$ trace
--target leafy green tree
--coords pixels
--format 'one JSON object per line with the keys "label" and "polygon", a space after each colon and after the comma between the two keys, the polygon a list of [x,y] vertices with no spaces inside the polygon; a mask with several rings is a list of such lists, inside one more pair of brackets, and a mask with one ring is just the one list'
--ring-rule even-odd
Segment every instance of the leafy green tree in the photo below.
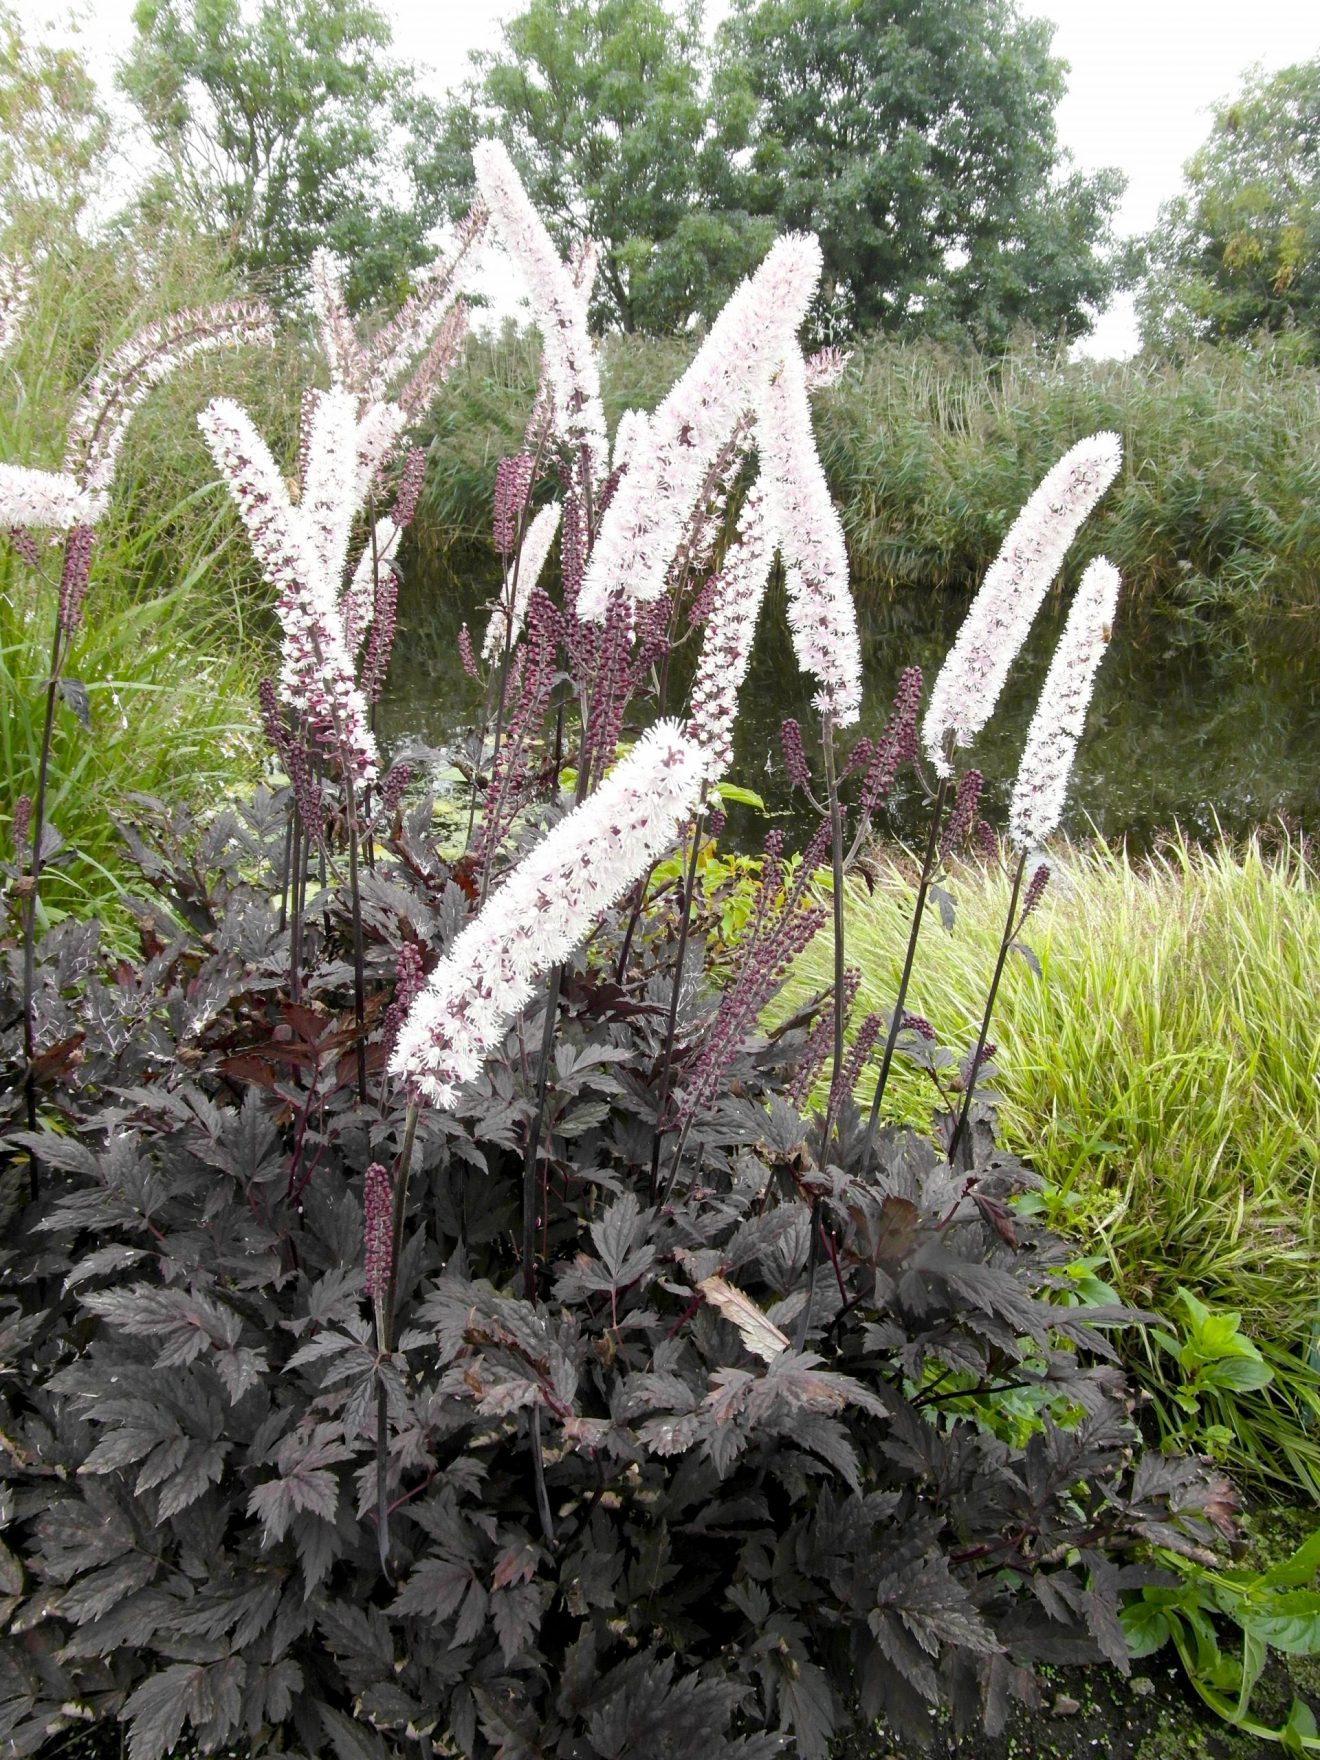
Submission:
{"label": "leafy green tree", "polygon": [[24,34],[23,23],[11,7],[0,4],[0,222],[40,240],[61,222],[74,219],[92,197],[111,137],[110,119],[98,99],[94,82],[76,48],[54,46]]}
{"label": "leafy green tree", "polygon": [[1071,169],[1057,139],[1054,112],[1064,90],[1065,63],[1050,54],[1051,24],[1019,16],[1011,0],[734,0],[734,12],[721,29],[719,82],[725,137],[743,143],[742,200],[751,212],[819,233],[827,262],[823,318],[848,328],[969,334],[982,345],[997,349],[1021,325],[1072,338],[1090,329],[1087,307],[1104,305],[1115,287],[1119,266],[1109,247],[1112,215],[1123,186],[1115,170],[1086,175]]}
{"label": "leafy green tree", "polygon": [[471,199],[471,144],[482,135],[500,135],[517,161],[532,200],[566,251],[590,236],[602,247],[595,318],[609,327],[662,333],[678,328],[693,315],[713,316],[738,278],[761,256],[775,230],[772,219],[754,220],[733,206],[729,155],[715,133],[707,86],[699,0],[691,0],[677,17],[659,0],[535,0],[506,26],[501,50],[474,55],[475,75],[451,106],[435,153],[435,174],[457,209]]}
{"label": "leafy green tree", "polygon": [[1149,345],[1164,348],[1190,338],[1229,341],[1292,330],[1305,352],[1320,350],[1320,61],[1320,57],[1268,76],[1258,68],[1248,73],[1241,95],[1216,107],[1210,137],[1184,168],[1185,189],[1162,208],[1159,226],[1147,242],[1149,274],[1139,299],[1143,336]]}
{"label": "leafy green tree", "polygon": [[254,14],[237,0],[140,0],[133,14],[137,37],[118,77],[165,162],[142,201],[147,216],[178,216],[225,241],[235,260],[267,281],[278,298],[300,290],[312,252],[324,244],[345,258],[353,303],[395,291],[426,253],[425,236],[437,217],[437,198],[416,175],[416,133],[434,131],[432,108],[417,92],[413,70],[388,58],[392,32],[385,16],[366,0],[264,0]]}

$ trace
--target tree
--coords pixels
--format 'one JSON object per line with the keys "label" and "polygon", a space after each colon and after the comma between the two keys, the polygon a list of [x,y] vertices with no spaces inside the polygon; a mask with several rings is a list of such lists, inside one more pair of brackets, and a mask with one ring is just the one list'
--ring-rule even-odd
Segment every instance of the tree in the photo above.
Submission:
{"label": "tree", "polygon": [[26,38],[19,17],[7,6],[0,6],[0,219],[9,228],[17,228],[38,239],[50,233],[53,222],[74,220],[92,197],[111,134],[109,118],[97,98],[95,83],[76,50]]}
{"label": "tree", "polygon": [[707,92],[699,0],[675,17],[660,0],[535,0],[505,27],[503,50],[473,56],[477,75],[450,108],[436,156],[437,174],[457,208],[471,200],[471,144],[482,134],[498,134],[510,148],[533,201],[566,251],[590,236],[601,246],[595,318],[604,325],[653,332],[676,330],[695,314],[712,318],[737,280],[760,258],[775,230],[772,220],[753,220],[729,204],[731,165],[715,131]]}
{"label": "tree", "polygon": [[416,133],[435,127],[430,105],[417,93],[413,69],[389,60],[391,29],[384,15],[365,0],[265,0],[251,17],[239,0],[140,0],[133,14],[137,37],[118,77],[166,164],[143,198],[147,213],[180,213],[201,229],[224,239],[236,261],[265,278],[278,298],[300,291],[313,250],[323,244],[345,258],[353,304],[395,289],[427,254],[425,236],[437,217],[439,202],[416,175]]}
{"label": "tree", "polygon": [[1065,63],[1050,55],[1051,24],[1019,17],[1011,0],[734,0],[734,13],[720,31],[720,87],[726,138],[744,141],[743,199],[751,212],[819,233],[827,262],[823,320],[848,328],[968,333],[984,346],[1002,347],[1015,327],[1026,325],[1071,338],[1090,329],[1087,306],[1101,306],[1113,291],[1119,270],[1109,248],[1111,218],[1123,185],[1115,170],[1086,175],[1070,169],[1056,138],[1054,111],[1064,89]]}
{"label": "tree", "polygon": [[1269,76],[1257,67],[1247,74],[1241,96],[1216,107],[1211,135],[1184,168],[1186,189],[1162,208],[1159,226],[1146,242],[1149,272],[1139,300],[1144,341],[1160,348],[1188,339],[1227,341],[1294,330],[1306,350],[1320,348],[1320,61],[1319,57]]}

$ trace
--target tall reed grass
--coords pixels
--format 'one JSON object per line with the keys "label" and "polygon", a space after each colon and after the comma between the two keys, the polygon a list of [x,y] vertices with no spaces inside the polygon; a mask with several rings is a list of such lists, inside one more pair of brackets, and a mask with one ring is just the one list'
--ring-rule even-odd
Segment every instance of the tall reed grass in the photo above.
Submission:
{"label": "tall reed grass", "polygon": [[[1048,1206],[1054,1223],[1109,1256],[1109,1279],[1127,1299],[1173,1318],[1179,1285],[1241,1315],[1275,1375],[1271,1385],[1214,1414],[1235,1431],[1235,1464],[1266,1476],[1294,1480],[1320,1499],[1320,894],[1313,852],[1295,841],[1272,851],[1257,837],[1240,849],[1197,850],[1178,840],[1141,865],[1107,845],[1061,850],[1043,903],[1024,935],[1040,961],[1039,978],[1024,959],[1011,960],[1000,993],[995,1024],[1001,1137],[1049,1183]],[[907,1007],[928,1017],[943,1040],[961,1046],[974,1036],[1003,918],[1006,881],[973,866],[957,873],[954,931],[931,930],[921,941]],[[911,904],[910,874],[901,855],[880,866],[872,895],[849,893],[848,942],[864,977],[855,1013],[891,1006],[903,955]],[[894,1071],[885,1109],[918,1125],[928,1116],[933,1091],[927,1077],[909,1067]],[[1168,1414],[1171,1364],[1134,1332],[1132,1368]],[[832,948],[822,937],[798,961],[788,1006],[829,982]]]}
{"label": "tall reed grass", "polygon": [[[1076,362],[1029,350],[994,360],[922,344],[873,337],[859,348],[839,384],[815,400],[816,433],[833,495],[841,507],[855,576],[862,592],[972,585],[994,555],[1007,523],[1051,463],[1083,434],[1111,428],[1121,434],[1128,465],[1089,530],[1076,562],[1104,552],[1121,568],[1129,602],[1206,614],[1314,607],[1320,600],[1320,370],[1264,355],[1206,348],[1178,361]],[[450,468],[423,508],[417,539],[435,556],[489,544],[485,495],[493,460],[516,447],[536,380],[536,338],[510,331],[476,340],[434,408],[430,434]],[[612,337],[604,344],[602,384],[611,427],[623,407],[654,408],[695,346],[691,340]]]}

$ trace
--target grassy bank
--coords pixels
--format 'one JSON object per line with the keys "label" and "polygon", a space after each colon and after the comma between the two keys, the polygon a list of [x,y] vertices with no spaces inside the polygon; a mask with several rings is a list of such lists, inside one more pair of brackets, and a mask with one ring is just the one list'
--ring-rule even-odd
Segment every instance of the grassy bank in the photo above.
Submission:
{"label": "grassy bank", "polygon": [[[970,583],[985,570],[1015,513],[1050,465],[1081,435],[1105,427],[1121,432],[1127,454],[1122,475],[1088,526],[1074,562],[1103,551],[1123,570],[1131,596],[1155,607],[1218,613],[1320,604],[1320,370],[1209,348],[1174,363],[1069,362],[1024,351],[1001,362],[877,338],[859,348],[839,386],[817,399],[817,433],[832,492],[842,508],[856,580],[869,591]],[[418,537],[437,556],[489,543],[489,484],[496,457],[519,446],[536,379],[535,339],[508,335],[477,340],[436,405],[429,431],[444,462],[423,504]],[[603,346],[605,402],[611,428],[624,407],[654,408],[695,346],[687,341],[615,336]]]}
{"label": "grassy bank", "polygon": [[[1272,1386],[1204,1414],[1236,1430],[1235,1464],[1300,1482],[1320,1498],[1320,1024],[1320,892],[1310,852],[1292,845],[1271,857],[1254,841],[1240,852],[1197,853],[1179,844],[1139,868],[1111,848],[1061,851],[1046,898],[1025,936],[1040,960],[1041,977],[1016,958],[1007,967],[992,1035],[1000,1048],[1001,1134],[1048,1182],[1051,1220],[1109,1258],[1105,1274],[1129,1300],[1175,1319],[1180,1285],[1216,1306],[1236,1311],[1275,1374]],[[1006,892],[1001,877],[968,867],[951,884],[959,908],[952,934],[930,927],[920,943],[908,1007],[929,1017],[941,1039],[960,1047],[974,1038],[1001,928]],[[881,871],[874,896],[854,895],[849,906],[849,960],[864,973],[856,1015],[887,1007],[895,991],[910,916],[911,890],[904,868],[892,862]],[[1171,1361],[1134,1333],[1127,1342],[1134,1368],[1173,1423]],[[929,1079],[903,1067],[891,1079],[885,1110],[917,1122],[929,1114]],[[823,942],[808,949],[794,976],[794,996],[829,982],[830,950]]]}

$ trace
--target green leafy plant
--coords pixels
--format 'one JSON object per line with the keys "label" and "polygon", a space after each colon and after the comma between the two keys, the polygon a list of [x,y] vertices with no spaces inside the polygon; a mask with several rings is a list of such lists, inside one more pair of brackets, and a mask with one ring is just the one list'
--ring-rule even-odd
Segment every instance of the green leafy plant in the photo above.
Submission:
{"label": "green leafy plant", "polygon": [[[1173,1402],[1190,1420],[1200,1420],[1206,1395],[1215,1395],[1221,1405],[1234,1396],[1268,1387],[1274,1374],[1255,1345],[1241,1330],[1241,1314],[1212,1308],[1181,1286],[1175,1294],[1184,1321],[1177,1335],[1162,1329],[1151,1329],[1151,1341],[1177,1363],[1182,1379],[1171,1395]],[[1198,1440],[1218,1454],[1232,1443],[1232,1429],[1229,1425],[1208,1423],[1190,1425],[1177,1439],[1194,1447]]]}
{"label": "green leafy plant", "polygon": [[[1272,1649],[1302,1657],[1320,1656],[1320,1532],[1319,1528],[1286,1559],[1261,1571],[1246,1567],[1210,1567],[1184,1557],[1167,1557],[1172,1577],[1164,1584],[1144,1585],[1119,1616],[1133,1659],[1149,1656],[1171,1642],[1195,1691],[1216,1714],[1255,1738],[1280,1743],[1288,1753],[1320,1753],[1320,1738],[1313,1713],[1304,1701],[1295,1697],[1285,1723],[1274,1728],[1251,1714],[1252,1696]],[[1232,1644],[1220,1640],[1225,1626],[1232,1630]]]}

